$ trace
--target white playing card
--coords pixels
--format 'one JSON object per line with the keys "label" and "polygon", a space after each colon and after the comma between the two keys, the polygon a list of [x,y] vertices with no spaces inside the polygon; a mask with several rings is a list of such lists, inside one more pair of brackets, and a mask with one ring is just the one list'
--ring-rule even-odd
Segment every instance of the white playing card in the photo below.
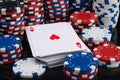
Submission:
{"label": "white playing card", "polygon": [[70,24],[71,23],[65,22],[59,22],[61,23],[46,24],[42,25],[28,26],[26,28],[26,32],[30,46],[33,56],[35,57],[40,56],[38,57],[43,57],[47,56],[60,54],[72,52],[79,51],[85,51],[90,52],[90,51],[85,45],[80,38],[79,38]]}

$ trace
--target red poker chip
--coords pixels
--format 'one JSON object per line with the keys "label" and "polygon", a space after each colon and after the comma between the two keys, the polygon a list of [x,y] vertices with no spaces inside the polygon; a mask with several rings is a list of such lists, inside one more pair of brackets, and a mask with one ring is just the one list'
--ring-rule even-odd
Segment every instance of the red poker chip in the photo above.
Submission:
{"label": "red poker chip", "polygon": [[48,7],[44,9],[51,10],[62,10],[66,8],[67,9],[70,7],[68,6],[63,6],[59,8],[52,7],[48,6]]}
{"label": "red poker chip", "polygon": [[44,1],[23,1],[25,5],[26,4],[31,5],[36,4]]}
{"label": "red poker chip", "polygon": [[43,2],[39,2],[41,3],[34,4],[28,5],[30,4],[26,4],[25,3],[24,8],[29,7],[33,7],[40,6],[38,7],[43,6]]}
{"label": "red poker chip", "polygon": [[19,18],[23,18],[23,14],[20,15],[12,17],[7,17],[3,16],[5,17],[1,16],[0,19],[9,20],[15,20]]}
{"label": "red poker chip", "polygon": [[51,23],[62,22],[66,22],[66,20],[46,20],[47,23]]}
{"label": "red poker chip", "polygon": [[92,24],[98,21],[98,17],[95,13],[87,11],[82,11],[80,12],[75,12],[70,15],[70,21],[75,22],[81,24]]}
{"label": "red poker chip", "polygon": [[36,10],[38,11],[26,11],[25,14],[32,14],[37,13],[42,11],[40,10]]}
{"label": "red poker chip", "polygon": [[16,18],[15,20],[11,20],[1,19],[0,20],[4,22],[10,22],[15,21],[24,20],[24,17],[19,17],[21,18]]}
{"label": "red poker chip", "polygon": [[1,14],[0,16],[3,17],[15,17],[23,14],[23,11],[22,13],[14,14],[9,14],[11,15],[6,14],[6,15]]}
{"label": "red poker chip", "polygon": [[37,22],[42,22],[44,20],[42,19],[38,19],[36,20],[32,21],[34,20],[30,21],[26,21],[26,23],[32,23],[30,24]]}
{"label": "red poker chip", "polygon": [[28,12],[39,12],[37,11],[41,12],[44,12],[44,8],[42,6],[41,8],[37,9],[39,8],[33,9],[27,9],[26,8],[25,13]]}
{"label": "red poker chip", "polygon": [[0,62],[6,62],[13,61],[21,57],[22,55],[22,53],[20,51],[19,54],[18,52],[14,58],[0,58]]}
{"label": "red poker chip", "polygon": [[24,5],[25,7],[24,6],[25,10],[31,8],[39,8],[43,7],[43,3],[38,3],[40,4],[30,5]]}
{"label": "red poker chip", "polygon": [[40,12],[35,12],[37,13],[31,13],[29,14],[25,13],[25,15],[30,16],[36,16],[40,14]]}
{"label": "red poker chip", "polygon": [[19,14],[24,12],[24,9],[22,7],[20,12],[14,11],[16,12],[0,12],[1,15],[10,15],[15,14]]}
{"label": "red poker chip", "polygon": [[4,32],[15,32],[21,30],[19,29],[24,29],[24,26],[19,26],[19,27],[11,29],[6,29],[0,28],[0,33],[1,31]]}
{"label": "red poker chip", "polygon": [[54,18],[46,17],[45,15],[45,19],[48,20],[67,20],[67,18],[66,17],[60,18]]}
{"label": "red poker chip", "polygon": [[61,10],[61,11],[65,9],[68,9],[68,7],[60,8],[51,8],[45,7],[46,10],[57,10],[55,11],[60,10]]}
{"label": "red poker chip", "polygon": [[44,21],[39,21],[37,22],[26,22],[25,25],[28,26],[37,25],[41,23],[42,22]]}
{"label": "red poker chip", "polygon": [[25,30],[22,30],[17,32],[11,33],[6,33],[0,32],[0,35],[23,35]]}
{"label": "red poker chip", "polygon": [[0,28],[0,32],[7,33],[13,33],[18,32],[25,29],[24,26],[19,26],[21,27],[16,28],[12,30],[11,28],[11,30],[1,29]]}
{"label": "red poker chip", "polygon": [[81,26],[87,26],[96,27],[96,23],[90,24],[80,24],[75,22],[69,21],[70,23],[75,25],[78,26],[78,25]]}
{"label": "red poker chip", "polygon": [[17,51],[15,55],[5,57],[5,56],[0,57],[0,59],[4,59],[2,60],[6,59],[10,59],[15,58],[21,55],[22,53],[22,51],[18,52]]}
{"label": "red poker chip", "polygon": [[42,17],[44,16],[44,13],[40,13],[42,14],[31,16],[29,16],[25,15],[24,18],[27,19],[31,19],[34,18],[32,19]]}
{"label": "red poker chip", "polygon": [[42,0],[40,0],[23,0],[23,2],[38,2]]}
{"label": "red poker chip", "polygon": [[44,17],[53,18],[62,18],[66,17],[67,19],[67,15],[65,16],[51,16],[47,15]]}
{"label": "red poker chip", "polygon": [[[75,80],[90,80],[90,78],[77,78],[77,76]],[[69,74],[64,73],[65,76],[70,79],[74,80],[73,77],[68,75]],[[92,76],[93,78],[92,79],[96,77],[98,73],[96,73]]]}
{"label": "red poker chip", "polygon": [[26,10],[29,11],[36,11],[40,9],[38,6],[37,8],[31,7],[27,7],[29,8],[25,8],[25,12]]}
{"label": "red poker chip", "polygon": [[51,12],[45,11],[46,13],[51,14],[62,14],[67,13],[67,11],[59,12]]}
{"label": "red poker chip", "polygon": [[[78,73],[78,75],[85,74],[91,74],[93,72],[82,72]],[[64,67],[64,70],[66,70],[70,72],[70,73],[74,73],[75,72],[71,70],[66,67]],[[98,68],[96,68],[95,70],[96,72]]]}
{"label": "red poker chip", "polygon": [[93,50],[93,55],[95,56],[100,60],[106,62],[116,62],[120,61],[120,47],[116,45],[110,44],[103,44],[105,45],[101,45],[97,47]]}
{"label": "red poker chip", "polygon": [[77,25],[73,23],[70,24],[74,27],[72,28],[76,28],[83,29],[93,27],[91,26],[87,26]]}
{"label": "red poker chip", "polygon": [[20,59],[19,57],[18,59],[12,60],[8,62],[6,62],[0,61],[0,64],[7,65],[13,64],[14,63]]}
{"label": "red poker chip", "polygon": [[58,4],[51,4],[53,3],[50,4],[46,2],[45,5],[50,6],[57,6],[55,7],[60,6],[61,6],[69,4],[69,2],[65,2]]}

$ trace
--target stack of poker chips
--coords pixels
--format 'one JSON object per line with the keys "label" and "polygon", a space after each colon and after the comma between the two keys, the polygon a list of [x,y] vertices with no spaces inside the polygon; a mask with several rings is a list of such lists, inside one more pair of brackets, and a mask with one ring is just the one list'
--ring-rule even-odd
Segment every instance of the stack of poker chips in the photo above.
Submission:
{"label": "stack of poker chips", "polygon": [[99,17],[99,23],[98,24],[103,27],[105,28],[109,28],[107,29],[111,30],[116,27],[117,21],[118,23],[119,11],[119,0],[93,0],[93,10]]}
{"label": "stack of poker chips", "polygon": [[92,11],[92,0],[70,0],[70,12],[72,13],[78,11]]}
{"label": "stack of poker chips", "polygon": [[0,6],[1,4],[0,9],[0,35],[12,35],[19,36],[21,39],[24,33],[24,23],[23,19],[24,11],[23,4],[21,3],[16,2],[18,1],[8,1],[6,2],[0,2]]}
{"label": "stack of poker chips", "polygon": [[46,23],[51,23],[62,22],[66,22],[68,19],[68,17],[69,13],[68,15],[69,11],[68,13],[69,9],[69,0],[45,0],[45,19]]}
{"label": "stack of poker chips", "polygon": [[66,77],[72,80],[90,80],[96,77],[96,76],[98,72],[98,59],[92,55],[92,53],[77,52],[74,52],[74,53],[67,55],[64,59],[64,69],[63,70]]}
{"label": "stack of poker chips", "polygon": [[22,48],[23,50],[20,38],[16,36],[4,35],[5,36],[0,36],[0,64],[2,64],[6,65],[7,64],[11,64],[20,59],[20,58],[22,54]]}
{"label": "stack of poker chips", "polygon": [[101,71],[103,75],[104,74],[108,76],[109,75],[115,75],[119,73],[120,73],[120,47],[114,44],[103,44],[105,45],[96,46],[98,47],[94,48],[93,53],[93,55],[97,57],[98,59],[100,70],[99,71],[101,75]]}
{"label": "stack of poker chips", "polygon": [[78,35],[80,36],[83,29],[87,28],[94,27],[97,21],[98,21],[98,17],[95,13],[87,11],[81,11],[79,12],[75,12],[70,15],[70,17],[69,21]]}
{"label": "stack of poker chips", "polygon": [[110,42],[112,35],[111,31],[106,28],[98,27],[90,27],[92,28],[84,29],[82,32],[82,39],[91,50],[95,48],[94,47],[105,44]]}
{"label": "stack of poker chips", "polygon": [[27,26],[36,25],[45,23],[44,22],[44,13],[43,0],[23,0],[25,12],[24,14],[25,24]]}

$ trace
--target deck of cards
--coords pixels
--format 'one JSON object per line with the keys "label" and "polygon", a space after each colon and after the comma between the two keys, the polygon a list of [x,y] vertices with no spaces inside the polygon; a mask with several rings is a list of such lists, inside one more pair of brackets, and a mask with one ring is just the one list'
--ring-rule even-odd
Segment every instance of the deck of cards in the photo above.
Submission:
{"label": "deck of cards", "polygon": [[82,41],[78,36],[72,27],[69,22],[61,22],[59,23],[45,24],[41,25],[27,26],[26,27],[26,32],[28,40],[32,53],[33,57],[34,57],[40,61],[46,63],[49,68],[50,68],[63,65],[63,61],[64,57],[70,53],[78,51],[89,52],[91,52]]}

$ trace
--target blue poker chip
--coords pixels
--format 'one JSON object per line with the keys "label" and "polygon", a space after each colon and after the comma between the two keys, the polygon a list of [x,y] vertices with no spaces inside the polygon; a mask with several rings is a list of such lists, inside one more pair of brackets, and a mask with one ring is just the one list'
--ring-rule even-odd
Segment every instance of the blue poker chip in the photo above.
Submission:
{"label": "blue poker chip", "polygon": [[16,62],[15,62],[12,68],[14,73],[18,76],[22,78],[35,78],[41,76],[45,73],[46,69],[46,64],[38,63],[37,63],[35,58],[25,58],[20,60]]}
{"label": "blue poker chip", "polygon": [[71,0],[71,3],[83,4],[90,2],[92,1],[90,0]]}
{"label": "blue poker chip", "polygon": [[0,21],[0,25],[14,25],[19,23],[23,21],[21,18],[20,20],[8,22]]}
{"label": "blue poker chip", "polygon": [[51,9],[58,8],[65,8],[69,7],[69,4],[66,4],[58,6],[47,5],[48,8],[53,8]]}
{"label": "blue poker chip", "polygon": [[21,42],[20,38],[16,37],[18,36],[13,36],[5,35],[4,36],[0,36],[0,52],[8,52],[14,50],[19,47],[20,44],[21,46]]}
{"label": "blue poker chip", "polygon": [[21,47],[16,50],[14,50],[9,53],[10,52],[6,53],[1,53],[0,51],[0,58],[4,57],[2,58],[11,57],[16,55],[20,55],[18,54],[22,53],[22,47]]}
{"label": "blue poker chip", "polygon": [[40,20],[44,18],[42,16],[37,18],[31,19],[26,18],[28,19],[25,19],[27,22]]}
{"label": "blue poker chip", "polygon": [[64,59],[64,66],[70,70],[71,70],[77,73],[84,72],[89,72],[98,67],[98,59],[95,57],[90,53],[78,52],[74,52],[74,53],[67,55]]}
{"label": "blue poker chip", "polygon": [[60,4],[64,2],[68,2],[70,0],[65,0],[61,1],[57,0],[59,1],[54,2],[54,0],[52,1],[46,1],[47,4]]}

